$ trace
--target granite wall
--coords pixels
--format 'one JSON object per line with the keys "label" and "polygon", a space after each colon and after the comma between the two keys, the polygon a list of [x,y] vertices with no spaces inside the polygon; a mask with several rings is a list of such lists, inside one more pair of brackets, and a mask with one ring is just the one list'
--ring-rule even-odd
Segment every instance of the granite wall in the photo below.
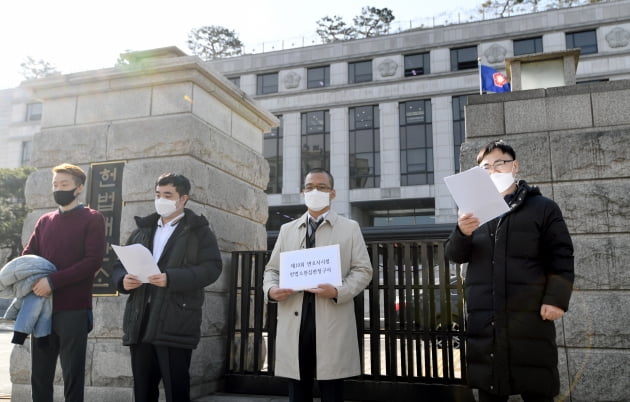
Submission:
{"label": "granite wall", "polygon": [[[183,56],[175,47],[139,53],[131,65],[109,69],[48,78],[28,83],[37,97],[43,99],[44,111],[41,132],[35,136],[32,162],[39,169],[27,180],[26,197],[31,211],[24,224],[23,239],[27,240],[38,217],[55,208],[51,195],[51,167],[63,162],[75,163],[89,172],[91,163],[125,161],[122,189],[123,203],[120,238],[122,243],[134,228],[133,216],[153,213],[154,180],[163,172],[176,172],[186,175],[192,182],[191,198],[187,207],[206,216],[217,237],[223,260],[224,272],[217,282],[207,287],[201,341],[193,353],[191,366],[192,398],[216,391],[225,366],[225,351],[228,283],[231,251],[264,249],[266,245],[267,200],[264,192],[268,179],[268,166],[261,154],[263,137],[278,121],[220,75],[209,68],[196,57]],[[95,326],[89,337],[86,371],[86,400],[119,402],[132,399],[132,378],[128,348],[122,345],[122,318],[126,296],[94,297]],[[11,358],[12,402],[30,401],[30,341],[23,346],[14,347]],[[58,367],[55,385],[55,400],[63,400],[63,387]]]}
{"label": "granite wall", "polygon": [[470,97],[466,112],[466,141],[462,146],[462,170],[474,166],[477,152],[490,141],[502,139],[514,147],[519,161],[520,177],[540,187],[543,194],[555,200],[561,208],[573,239],[575,251],[575,284],[569,310],[564,317],[556,323],[559,348],[559,370],[561,374],[562,390],[557,400],[577,402],[630,401],[630,269],[630,164],[630,81],[607,82]]}

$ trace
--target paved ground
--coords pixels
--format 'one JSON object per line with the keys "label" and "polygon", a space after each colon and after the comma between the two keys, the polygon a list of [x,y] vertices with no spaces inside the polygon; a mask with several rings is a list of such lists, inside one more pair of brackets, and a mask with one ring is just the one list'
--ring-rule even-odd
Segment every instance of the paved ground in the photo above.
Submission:
{"label": "paved ground", "polygon": [[[12,324],[4,322],[0,322],[0,401],[10,401],[11,387],[9,365],[10,367],[10,358],[13,347],[11,341],[13,334],[13,328]],[[287,402],[288,398],[284,397],[264,396],[236,395],[232,394],[215,394],[195,400],[195,402]]]}
{"label": "paved ground", "polygon": [[11,388],[10,375],[9,373],[10,357],[13,346],[11,342],[13,326],[4,323],[0,323],[0,400],[10,400]]}

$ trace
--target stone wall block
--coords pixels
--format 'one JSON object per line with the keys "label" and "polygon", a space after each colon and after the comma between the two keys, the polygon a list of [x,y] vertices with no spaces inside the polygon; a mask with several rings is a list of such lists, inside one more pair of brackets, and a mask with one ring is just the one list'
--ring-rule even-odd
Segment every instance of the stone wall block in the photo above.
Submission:
{"label": "stone wall block", "polygon": [[546,116],[548,126],[547,127],[548,130],[557,130],[583,128],[588,128],[592,127],[593,123],[590,100],[591,102],[590,93],[568,96],[557,96],[545,98],[547,111]]}
{"label": "stone wall block", "polygon": [[[560,346],[558,349],[558,369],[560,381],[560,388],[559,397],[561,401],[569,401],[570,386],[569,381],[570,376],[567,362],[566,349]],[[518,399],[518,402],[522,402],[522,399]]]}
{"label": "stone wall block", "polygon": [[509,101],[505,102],[505,130],[507,134],[540,132],[548,129],[547,112],[545,98],[516,101]]}
{"label": "stone wall block", "polygon": [[[133,392],[132,388],[109,386],[106,387],[92,386],[85,389],[85,400],[92,402],[108,402],[133,401]],[[55,396],[59,393],[63,396],[63,391],[62,386],[57,386],[55,389]],[[55,399],[60,401],[63,399]]]}
{"label": "stone wall block", "polygon": [[53,174],[51,169],[39,169],[29,175],[25,184],[25,198],[27,203],[31,209],[42,208],[48,208],[52,209],[56,207],[52,193],[52,180]]}
{"label": "stone wall block", "polygon": [[231,121],[233,111],[224,104],[207,92],[198,86],[193,86],[193,92],[194,96],[192,106],[192,113],[213,126],[220,131],[226,134],[230,133],[231,129]]}
{"label": "stone wall block", "polygon": [[571,387],[571,402],[613,401],[626,402],[630,400],[630,352],[626,350],[614,350],[590,348],[568,350]]}
{"label": "stone wall block", "polygon": [[[31,366],[31,337],[29,336],[23,345],[15,345],[12,351],[10,357],[11,361],[10,366],[11,383],[15,384],[30,384]],[[85,381],[86,387],[91,384],[92,359],[93,355],[95,342],[94,339],[88,339],[88,342],[86,350]],[[57,360],[56,370],[54,380],[55,384],[62,384],[62,374],[59,360]]]}
{"label": "stone wall block", "polygon": [[192,109],[193,95],[193,85],[189,82],[181,83],[157,86],[153,87],[151,109],[151,115],[155,116],[176,113],[190,113]]}
{"label": "stone wall block", "polygon": [[[244,144],[233,140],[228,136],[212,128],[211,129],[204,148],[197,150],[199,157],[220,169],[241,179],[259,188],[266,189],[269,178],[269,167],[265,158],[248,144]],[[263,134],[260,134],[260,138],[256,137],[252,139],[252,143],[256,143],[259,139],[262,143]]]}
{"label": "stone wall block", "polygon": [[617,233],[630,231],[630,196],[630,180],[602,180],[600,181],[559,183],[554,184],[554,197],[562,209],[569,231],[574,234],[589,233]]}
{"label": "stone wall block", "polygon": [[575,266],[575,276],[574,287],[583,290],[605,290],[609,289],[626,290],[630,289],[630,247],[630,234],[617,234],[613,236],[605,235],[574,235],[572,238],[574,246]]}
{"label": "stone wall block", "polygon": [[118,340],[118,343],[122,345],[122,327],[124,311],[128,295],[121,294],[117,296],[103,296],[93,297],[94,328],[90,334],[90,337],[105,338],[112,338]]}
{"label": "stone wall block", "polygon": [[[78,96],[77,103],[77,109],[76,124],[82,124],[98,122],[105,122],[115,120],[121,120],[149,116],[151,109],[151,93],[152,91],[150,87],[142,87],[133,89],[82,95]],[[84,155],[91,155],[87,153]]]}
{"label": "stone wall block", "polygon": [[14,345],[11,352],[10,361],[11,370],[10,372],[11,382],[14,384],[29,384],[30,388],[31,362],[31,340],[29,336],[26,340],[23,345]]}
{"label": "stone wall block", "polygon": [[33,166],[54,166],[61,163],[68,162],[76,165],[80,165],[96,161],[106,160],[106,149],[107,125],[89,125],[87,126],[59,127],[46,129],[36,134],[33,140],[32,163]]}
{"label": "stone wall block", "polygon": [[[264,224],[217,209],[211,208],[204,208],[203,212],[210,222],[212,227],[216,234],[220,249],[227,252],[249,250],[267,250],[266,231]],[[233,230],[234,227],[243,228],[243,232],[239,234],[237,231]]]}
{"label": "stone wall block", "polygon": [[99,387],[129,387],[133,386],[133,378],[130,361],[130,353],[129,348],[122,345],[121,339],[99,339],[99,341],[93,344],[93,350],[91,364],[92,369],[91,374],[91,385]]}
{"label": "stone wall block", "polygon": [[[188,156],[180,156],[157,159],[149,159],[138,162],[131,162],[126,165],[123,180],[123,198],[125,202],[136,201],[148,201],[153,199],[155,181],[159,175],[165,172],[175,172],[183,174],[191,180],[191,197],[194,202],[210,206],[262,223],[266,222],[268,212],[266,195],[263,190],[253,187],[242,181],[235,181],[233,177],[211,166],[206,165]],[[149,213],[154,212],[150,208]]]}
{"label": "stone wall block", "polygon": [[208,128],[204,123],[190,115],[177,114],[173,115],[155,117],[148,119],[136,119],[112,123],[108,137],[107,160],[129,160],[153,157],[161,157],[165,155],[194,154],[194,150],[203,146],[203,137],[208,135]]}
{"label": "stone wall block", "polygon": [[627,110],[630,110],[630,89],[615,91],[604,91],[592,94],[593,114],[595,127],[606,127],[618,125],[626,125],[630,124],[630,115]]}
{"label": "stone wall block", "polygon": [[75,123],[76,104],[77,100],[76,97],[66,97],[64,98],[59,98],[47,100],[43,105],[43,111],[41,125],[43,129],[50,127],[71,125]]}
{"label": "stone wall block", "polygon": [[[197,348],[193,351],[190,369],[191,381],[191,388],[194,389],[197,385],[207,383],[205,384],[216,382],[221,376],[225,368],[226,344],[225,337],[219,336],[207,337],[202,338]],[[191,397],[196,398],[192,394]]]}
{"label": "stone wall block", "polygon": [[232,125],[230,135],[236,140],[243,144],[246,144],[256,152],[262,154],[263,150],[262,148],[263,138],[262,132],[255,127],[252,123],[239,115],[232,113]]}
{"label": "stone wall block", "polygon": [[476,158],[479,151],[489,143],[498,140],[503,140],[508,144],[514,148],[519,165],[519,172],[516,177],[525,179],[529,183],[535,184],[551,181],[551,170],[552,162],[549,150],[549,136],[544,133],[535,133],[533,134],[510,136],[499,136],[479,137],[466,140],[461,147],[460,158],[463,170],[465,170],[477,165]]}
{"label": "stone wall block", "polygon": [[[226,336],[227,316],[227,293],[206,292],[203,309],[203,320],[201,328],[201,333],[203,337],[210,336]],[[224,271],[221,275],[225,275],[229,272]]]}
{"label": "stone wall block", "polygon": [[630,349],[630,326],[620,324],[626,321],[623,317],[630,317],[630,304],[626,292],[619,291],[601,292],[591,292],[574,290],[569,309],[564,317],[565,342],[568,347],[585,348],[603,348]]}
{"label": "stone wall block", "polygon": [[[109,160],[131,160],[152,157],[163,158],[167,155],[189,155],[197,157],[201,160],[257,187],[265,189],[268,181],[268,164],[262,155],[256,153],[246,145],[234,141],[228,136],[207,125],[197,118],[191,115],[168,115],[147,120],[143,119],[113,123],[109,134],[107,154]],[[166,168],[162,166],[158,171],[162,171]]]}
{"label": "stone wall block", "polygon": [[586,180],[610,177],[625,176],[630,169],[630,157],[627,152],[627,146],[630,135],[630,128],[592,131],[578,133],[574,132],[556,133],[550,136],[550,147],[552,151],[553,175],[554,180]]}
{"label": "stone wall block", "polygon": [[[253,221],[244,217],[239,216],[232,213],[207,206],[205,207],[194,202],[189,201],[187,207],[196,213],[204,215],[208,220],[211,228],[215,233],[220,250],[224,252],[228,252],[239,250],[264,250],[267,248],[266,237],[266,231],[263,223]],[[125,244],[129,236],[136,227],[134,217],[137,216],[145,216],[154,212],[153,201],[145,201],[127,203],[123,209],[121,217],[120,243]],[[243,228],[243,232],[241,233],[233,228]],[[228,269],[229,266],[224,265],[224,269]]]}
{"label": "stone wall block", "polygon": [[504,114],[504,110],[503,103],[487,103],[483,104],[465,105],[465,115],[466,135],[467,141],[476,137],[487,136],[495,136],[500,137],[505,135]]}

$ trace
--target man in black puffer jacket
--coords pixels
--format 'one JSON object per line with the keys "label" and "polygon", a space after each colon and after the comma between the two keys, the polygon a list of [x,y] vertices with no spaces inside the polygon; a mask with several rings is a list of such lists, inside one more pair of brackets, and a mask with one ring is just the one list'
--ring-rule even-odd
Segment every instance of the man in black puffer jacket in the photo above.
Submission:
{"label": "man in black puffer jacket", "polygon": [[123,344],[130,346],[132,371],[134,379],[134,401],[159,401],[159,380],[163,380],[166,402],[189,402],[190,377],[189,373],[192,351],[199,343],[205,287],[217,280],[221,273],[222,263],[216,239],[206,218],[184,208],[189,197],[190,183],[185,176],[170,173],[159,176],[156,185],[155,213],[143,218],[135,217],[138,228],[131,234],[128,244],[140,243],[151,251],[161,273],[148,277],[149,283],[143,283],[134,275],[128,273],[119,261],[115,266],[112,281],[120,292],[129,294],[123,320]]}
{"label": "man in black puffer jacket", "polygon": [[460,216],[457,226],[446,243],[446,255],[452,262],[468,264],[465,282],[467,306],[467,363],[468,385],[479,390],[479,402],[506,402],[509,395],[520,394],[525,402],[551,402],[559,392],[558,358],[554,320],[561,318],[568,308],[574,277],[574,266],[572,242],[560,209],[555,202],[542,196],[538,188],[529,186],[523,179],[515,183],[514,175],[519,171],[514,149],[500,140],[489,144],[481,150],[477,158],[478,165],[487,170],[493,182],[510,207],[509,212],[480,226],[479,220],[467,212]]}

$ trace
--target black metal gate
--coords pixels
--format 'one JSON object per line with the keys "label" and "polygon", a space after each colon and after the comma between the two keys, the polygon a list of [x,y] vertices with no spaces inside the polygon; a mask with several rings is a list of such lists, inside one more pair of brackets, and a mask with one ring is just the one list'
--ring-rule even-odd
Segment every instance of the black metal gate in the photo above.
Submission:
{"label": "black metal gate", "polygon": [[[444,239],[429,239],[414,241],[372,241],[367,244],[374,271],[372,282],[366,290],[355,298],[355,309],[362,362],[362,376],[345,381],[345,399],[355,401],[408,401],[421,399],[425,401],[474,401],[471,391],[465,386],[466,376],[464,330],[464,307],[461,266],[448,262],[444,256]],[[264,267],[270,255],[269,251],[234,252],[232,256],[232,285],[229,304],[227,373],[225,379],[225,391],[234,393],[287,395],[287,386],[285,380],[273,376],[275,350],[276,304],[265,304],[262,292],[262,282]]]}

